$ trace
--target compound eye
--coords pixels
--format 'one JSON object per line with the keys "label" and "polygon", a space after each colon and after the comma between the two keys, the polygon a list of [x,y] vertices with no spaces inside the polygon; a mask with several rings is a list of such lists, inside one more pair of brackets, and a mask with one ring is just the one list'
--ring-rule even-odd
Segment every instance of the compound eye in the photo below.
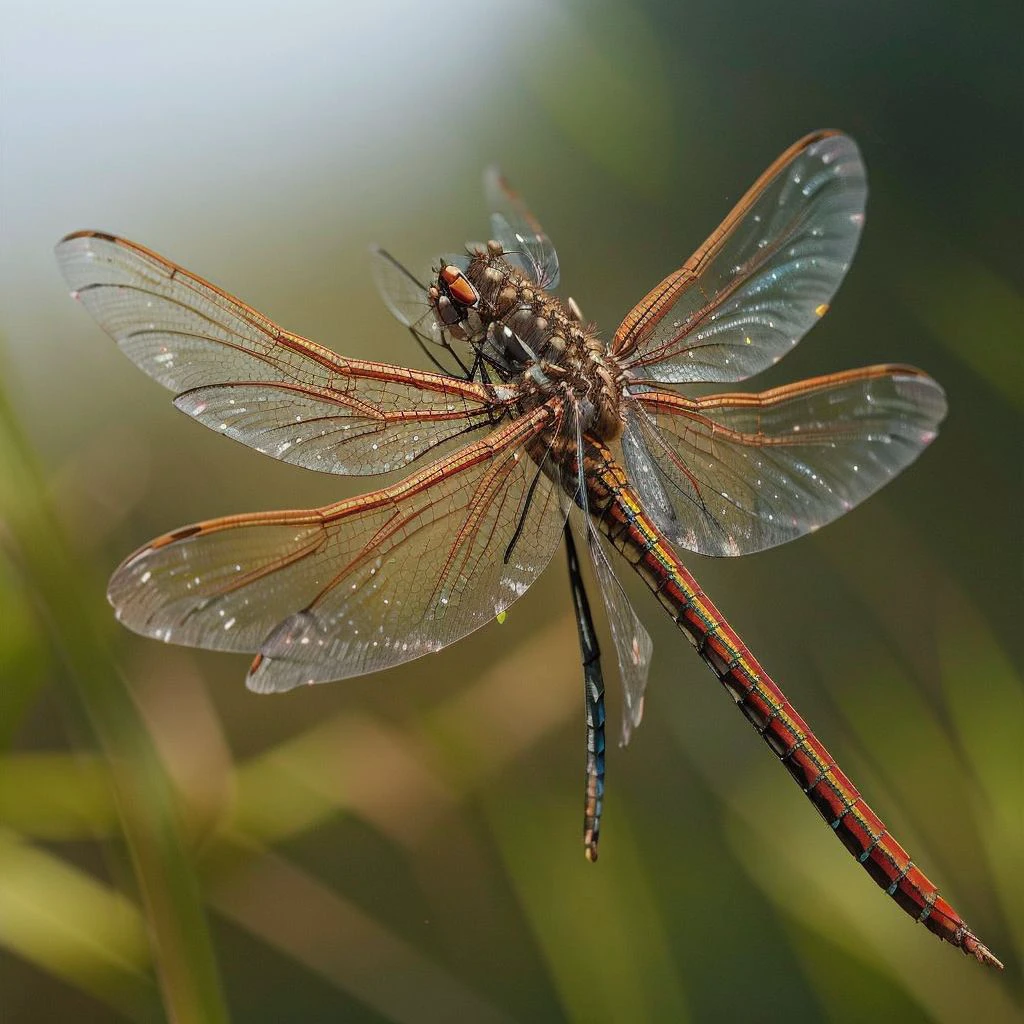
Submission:
{"label": "compound eye", "polygon": [[463,272],[456,266],[450,264],[442,267],[438,277],[440,282],[451,299],[464,307],[475,307],[479,300],[478,293]]}

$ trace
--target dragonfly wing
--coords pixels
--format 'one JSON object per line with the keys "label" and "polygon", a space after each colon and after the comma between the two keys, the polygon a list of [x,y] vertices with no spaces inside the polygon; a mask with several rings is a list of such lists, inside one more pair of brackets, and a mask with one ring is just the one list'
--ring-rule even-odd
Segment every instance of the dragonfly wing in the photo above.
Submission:
{"label": "dragonfly wing", "polygon": [[400,323],[421,333],[426,337],[440,341],[443,332],[428,299],[429,281],[419,279],[384,249],[374,246],[371,250],[371,268],[377,289],[389,311]]}
{"label": "dragonfly wing", "polygon": [[120,620],[138,633],[188,646],[256,653],[247,685],[261,692],[284,691],[301,684],[344,678],[380,670],[444,647],[490,621],[523,594],[549,560],[560,539],[565,519],[557,484],[540,468],[548,454],[544,439],[557,424],[558,410],[542,407],[393,485],[319,510],[228,517],[180,529],[155,540],[128,558],[113,575],[107,592]]}
{"label": "dragonfly wing", "polygon": [[630,479],[636,482],[647,511],[672,543],[705,555],[739,555],[766,549],[817,529],[854,507],[912,462],[935,436],[947,407],[941,386],[919,370],[901,366],[877,366],[810,379],[757,394],[726,394],[691,400],[673,394],[650,391],[631,396],[624,456]]}
{"label": "dragonfly wing", "polygon": [[629,741],[633,729],[640,724],[643,716],[644,700],[653,648],[653,642],[637,615],[617,577],[599,538],[596,528],[588,518],[588,547],[606,611],[609,626],[615,647],[622,682],[624,707],[620,745],[625,746]]}
{"label": "dragonfly wing", "polygon": [[802,139],[782,154],[763,174],[705,243],[682,267],[663,280],[627,316],[612,339],[611,350],[636,376],[670,383],[739,381],[764,369],[782,357],[826,311],[853,258],[861,230],[867,194],[866,175],[855,142],[841,134],[818,132]]}
{"label": "dragonfly wing", "polygon": [[559,262],[555,248],[536,218],[495,166],[485,171],[484,182],[485,197],[492,211],[491,224],[495,239],[502,244],[507,258],[540,287],[546,290],[556,289],[559,279]]}
{"label": "dragonfly wing", "polygon": [[347,359],[286,331],[235,298],[139,245],[103,234],[86,232],[69,236],[57,245],[57,258],[74,295],[137,366],[177,395],[175,404],[205,425],[283,461],[331,473],[372,474],[398,468],[473,430],[493,425],[505,412],[491,389],[486,386],[379,363]]}

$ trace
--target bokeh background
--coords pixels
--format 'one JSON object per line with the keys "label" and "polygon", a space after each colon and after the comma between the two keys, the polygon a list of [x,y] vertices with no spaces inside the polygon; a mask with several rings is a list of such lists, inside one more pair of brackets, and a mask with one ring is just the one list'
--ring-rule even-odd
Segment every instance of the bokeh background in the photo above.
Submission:
{"label": "bokeh background", "polygon": [[[1017,1021],[1024,949],[1021,648],[1021,97],[1019,4],[752,2],[263,3],[12,2],[5,4],[0,42],[0,319],[0,1016],[6,1021],[716,1021]],[[380,675],[270,698],[243,689],[244,659],[159,646],[117,629],[104,599],[104,580],[123,555],[160,531],[213,514],[325,503],[366,486],[275,464],[184,419],[65,295],[50,249],[65,232],[91,226],[137,239],[243,297],[285,325],[349,355],[422,365],[407,336],[387,315],[371,284],[365,249],[376,240],[416,268],[486,232],[479,170],[497,160],[529,199],[561,251],[564,287],[609,334],[636,299],[695,248],[765,165],[810,128],[843,127],[863,148],[872,192],[864,243],[829,317],[756,387],[877,361],[923,365],[947,388],[951,411],[937,444],[882,494],[833,527],[789,547],[732,562],[692,558],[694,572],[903,843],[1008,967],[988,973],[902,915],[841,847],[652,600],[627,581],[657,646],[645,722],[627,750],[611,749],[601,862],[585,863],[580,837],[584,753],[580,669],[564,569],[559,559],[508,616],[444,653]]]}

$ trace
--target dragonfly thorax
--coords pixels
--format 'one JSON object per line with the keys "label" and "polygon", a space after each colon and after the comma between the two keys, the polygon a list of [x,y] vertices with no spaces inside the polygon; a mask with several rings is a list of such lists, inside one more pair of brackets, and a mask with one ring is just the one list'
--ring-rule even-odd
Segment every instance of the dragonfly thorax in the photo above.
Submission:
{"label": "dragonfly thorax", "polygon": [[584,430],[606,441],[615,439],[622,431],[621,403],[623,372],[592,327],[582,324],[561,300],[546,293],[509,261],[500,243],[491,240],[485,248],[472,249],[463,269],[452,262],[442,262],[428,296],[438,319],[452,339],[465,342],[474,348],[476,376],[516,384],[525,407],[536,406],[557,393],[570,401],[577,410]]}

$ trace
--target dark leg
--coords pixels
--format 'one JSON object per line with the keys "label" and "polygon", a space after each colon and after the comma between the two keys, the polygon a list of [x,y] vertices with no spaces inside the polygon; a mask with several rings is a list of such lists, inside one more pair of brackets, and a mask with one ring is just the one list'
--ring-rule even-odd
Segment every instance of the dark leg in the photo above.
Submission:
{"label": "dark leg", "polygon": [[567,521],[564,531],[572,596],[576,615],[585,686],[586,742],[587,749],[584,821],[584,840],[586,857],[593,863],[597,858],[604,789],[605,763],[605,716],[604,687],[599,648],[570,525]]}

